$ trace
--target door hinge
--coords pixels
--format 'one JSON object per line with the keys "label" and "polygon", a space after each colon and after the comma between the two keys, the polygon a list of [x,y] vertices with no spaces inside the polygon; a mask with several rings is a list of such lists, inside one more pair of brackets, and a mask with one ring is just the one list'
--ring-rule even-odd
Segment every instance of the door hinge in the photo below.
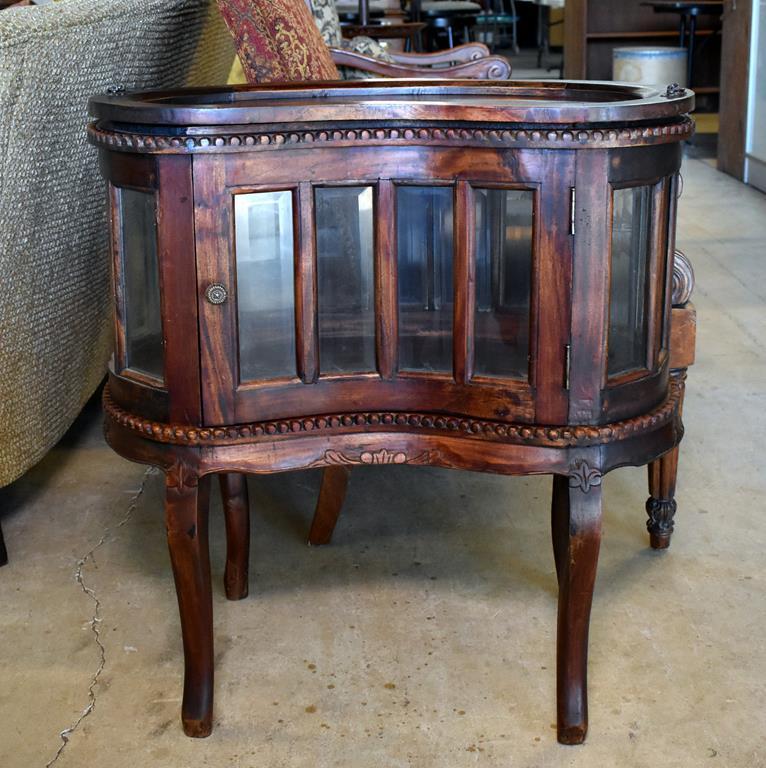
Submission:
{"label": "door hinge", "polygon": [[565,355],[564,378],[564,389],[569,390],[570,388],[570,381],[571,359],[571,344],[566,344],[564,348]]}
{"label": "door hinge", "polygon": [[570,187],[570,204],[569,227],[569,235],[575,235],[575,223],[576,201],[576,194],[575,187]]}

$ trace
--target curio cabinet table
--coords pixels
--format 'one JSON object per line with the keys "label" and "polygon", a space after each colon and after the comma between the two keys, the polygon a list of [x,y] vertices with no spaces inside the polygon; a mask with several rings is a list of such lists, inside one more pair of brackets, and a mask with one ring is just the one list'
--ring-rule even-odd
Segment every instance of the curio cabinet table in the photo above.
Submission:
{"label": "curio cabinet table", "polygon": [[675,473],[685,366],[673,363],[671,320],[673,294],[689,283],[680,255],[673,270],[675,215],[682,140],[691,135],[691,91],[602,83],[357,82],[110,95],[92,99],[90,135],[110,187],[117,347],[104,396],[107,441],[122,455],[164,470],[167,533],[180,610],[186,663],[182,718],[186,734],[203,737],[211,732],[213,697],[213,627],[207,513],[211,475],[218,475],[227,523],[226,593],[233,600],[247,595],[249,524],[245,475],[320,467],[325,472],[309,541],[326,543],[336,522],[351,468],[376,464],[428,465],[507,474],[551,474],[553,549],[559,585],[557,658],[558,736],[563,743],[581,743],[587,731],[586,674],[588,623],[601,534],[601,484],[604,473],[624,465],[650,465],[649,530],[653,547],[667,547],[673,525]]}

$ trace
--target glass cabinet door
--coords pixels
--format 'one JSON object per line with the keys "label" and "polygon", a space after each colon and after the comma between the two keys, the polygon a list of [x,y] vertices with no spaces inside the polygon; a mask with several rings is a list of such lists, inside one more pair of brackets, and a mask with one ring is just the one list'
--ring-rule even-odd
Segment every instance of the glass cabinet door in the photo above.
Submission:
{"label": "glass cabinet door", "polygon": [[236,271],[240,381],[265,380],[296,376],[294,270],[293,193],[289,190],[236,194],[234,207],[235,221]]}
{"label": "glass cabinet door", "polygon": [[373,187],[319,187],[314,190],[318,297],[319,365],[320,375],[360,372],[372,372],[376,371],[373,209]]}
{"label": "glass cabinet door", "polygon": [[476,285],[474,344],[474,376],[527,379],[529,362],[530,304],[533,249],[534,193],[530,190],[495,189],[474,189],[475,213]]}
{"label": "glass cabinet door", "polygon": [[[484,181],[472,180],[465,169],[453,180],[432,177],[431,159],[425,157],[422,169],[408,165],[404,178],[387,177],[376,164],[369,178],[341,164],[349,153],[333,150],[339,169],[334,178],[329,152],[320,179],[308,178],[297,154],[289,156],[292,166],[265,180],[258,163],[251,170],[232,153],[219,158],[195,157],[197,165],[226,168],[205,174],[210,186],[195,203],[203,413],[207,424],[243,423],[309,415],[383,409],[402,411],[426,407],[478,418],[531,422],[536,416],[538,391],[547,423],[560,423],[567,403],[564,364],[569,329],[564,319],[568,278],[541,280],[540,275],[571,274],[571,237],[547,233],[538,220],[540,211],[554,210],[568,223],[569,195],[560,195],[560,184],[573,185],[574,153],[558,153],[548,160],[536,151],[513,172],[499,156]],[[550,297],[565,308],[552,319],[541,318],[538,308]],[[539,344],[533,333],[545,341],[548,357],[533,355]],[[214,301],[209,290],[218,286],[222,302]],[[477,154],[476,166],[481,173],[484,153]],[[548,388],[539,380],[553,370]],[[544,183],[551,168],[557,183]]]}
{"label": "glass cabinet door", "polygon": [[399,186],[396,195],[399,321],[399,369],[409,371],[452,373],[453,283],[453,187]]}
{"label": "glass cabinet door", "polygon": [[651,228],[652,186],[640,186],[613,190],[608,347],[608,377],[612,378],[647,368],[648,342],[648,291],[651,249]]}
{"label": "glass cabinet door", "polygon": [[160,289],[157,243],[156,205],[154,193],[122,188],[118,190],[121,228],[122,302],[120,309],[124,327],[124,364],[126,368],[162,381],[164,368]]}

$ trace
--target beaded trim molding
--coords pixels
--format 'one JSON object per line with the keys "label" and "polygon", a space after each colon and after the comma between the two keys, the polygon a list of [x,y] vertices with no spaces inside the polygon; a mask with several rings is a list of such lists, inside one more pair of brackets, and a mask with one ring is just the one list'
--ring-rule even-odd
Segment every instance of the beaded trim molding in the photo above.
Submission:
{"label": "beaded trim molding", "polygon": [[603,128],[577,129],[565,128],[533,129],[489,127],[480,128],[398,127],[357,127],[353,129],[319,129],[277,132],[250,131],[171,136],[122,132],[104,129],[95,122],[88,126],[89,141],[95,145],[114,150],[144,153],[181,153],[215,151],[245,151],[254,149],[280,149],[310,145],[349,146],[361,144],[374,145],[385,144],[418,145],[422,144],[494,147],[534,147],[568,149],[580,147],[607,148],[667,143],[689,138],[694,132],[694,122],[686,116],[681,121],[657,126],[637,126],[629,128]]}
{"label": "beaded trim molding", "polygon": [[118,425],[157,442],[197,446],[230,445],[285,436],[302,436],[331,431],[346,433],[369,429],[376,431],[427,431],[545,447],[593,446],[623,440],[643,432],[659,428],[676,418],[680,399],[684,389],[683,381],[672,378],[667,399],[653,411],[630,419],[600,426],[539,426],[462,418],[426,413],[379,411],[348,413],[268,421],[222,427],[197,427],[152,421],[125,411],[113,401],[108,385],[104,388],[103,403],[106,416]]}

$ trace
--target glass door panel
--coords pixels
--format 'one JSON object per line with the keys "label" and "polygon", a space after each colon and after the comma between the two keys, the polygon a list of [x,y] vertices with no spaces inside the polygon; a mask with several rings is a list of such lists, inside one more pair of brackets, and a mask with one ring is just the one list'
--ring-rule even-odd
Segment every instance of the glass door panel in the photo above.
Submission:
{"label": "glass door panel", "polygon": [[528,379],[531,281],[533,246],[534,192],[530,190],[476,189],[474,193],[476,260],[476,292],[474,346],[474,374],[478,376]]}
{"label": "glass door panel", "polygon": [[122,314],[125,332],[125,364],[127,368],[146,374],[159,380],[163,380],[163,338],[162,333],[155,197],[153,193],[124,188],[119,190],[123,273],[122,277],[123,299]]}
{"label": "glass door panel", "polygon": [[288,190],[239,194],[234,197],[236,257],[236,271],[240,381],[252,381],[296,376],[295,325],[293,207],[293,193]]}
{"label": "glass door panel", "polygon": [[376,371],[373,208],[373,187],[320,187],[315,189],[315,206],[320,362],[320,375]]}
{"label": "glass door panel", "polygon": [[608,349],[608,378],[616,377],[633,371],[645,369],[647,365],[648,337],[648,286],[651,248],[650,235],[652,186],[641,186],[614,190],[613,195],[610,282],[610,299]]}
{"label": "glass door panel", "polygon": [[402,370],[452,373],[453,284],[453,187],[398,186],[396,198],[399,320],[399,366]]}

